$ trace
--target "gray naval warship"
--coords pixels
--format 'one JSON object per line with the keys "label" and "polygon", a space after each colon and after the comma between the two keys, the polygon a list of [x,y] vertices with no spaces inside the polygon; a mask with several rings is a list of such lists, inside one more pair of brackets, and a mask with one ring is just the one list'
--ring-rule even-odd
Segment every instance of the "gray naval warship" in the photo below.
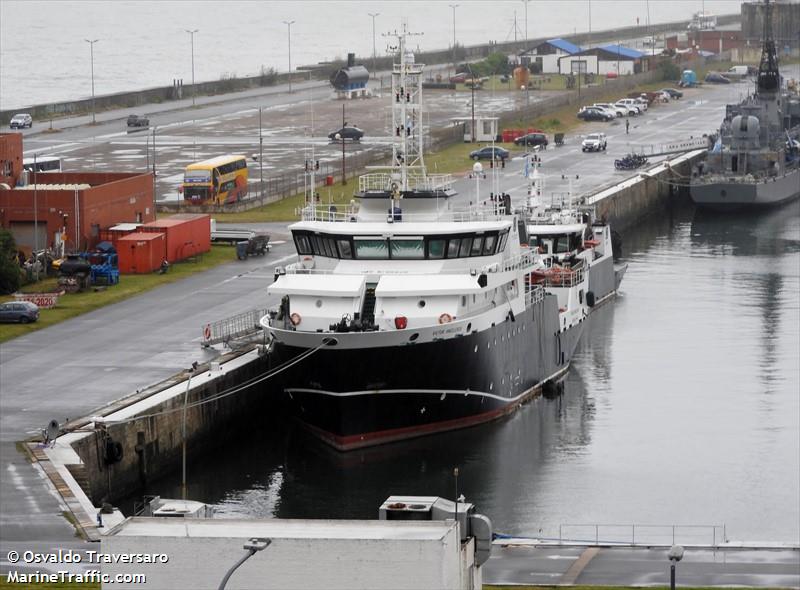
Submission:
{"label": "gray naval warship", "polygon": [[764,6],[764,28],[762,53],[755,86],[755,93],[740,103],[726,106],[726,115],[715,141],[709,149],[708,160],[697,167],[690,182],[690,197],[700,207],[725,211],[778,205],[800,196],[800,105],[800,96],[782,87],[777,54],[772,33],[772,5],[766,0]]}

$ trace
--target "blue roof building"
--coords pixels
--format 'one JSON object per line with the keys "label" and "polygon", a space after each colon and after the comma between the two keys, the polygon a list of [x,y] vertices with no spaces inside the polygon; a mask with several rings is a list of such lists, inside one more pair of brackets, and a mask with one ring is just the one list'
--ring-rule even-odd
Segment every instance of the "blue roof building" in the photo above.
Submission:
{"label": "blue roof building", "polygon": [[538,70],[541,73],[558,73],[558,61],[561,57],[575,54],[581,52],[581,47],[574,44],[561,38],[555,38],[543,42],[534,47],[530,50],[523,53],[520,57],[520,62],[524,65],[529,65],[534,64],[534,70]]}
{"label": "blue roof building", "polygon": [[607,44],[601,46],[593,47],[568,55],[562,55],[558,60],[559,72],[563,74],[578,73],[590,73],[598,75],[627,75],[647,71],[647,55],[642,52],[616,44]]}

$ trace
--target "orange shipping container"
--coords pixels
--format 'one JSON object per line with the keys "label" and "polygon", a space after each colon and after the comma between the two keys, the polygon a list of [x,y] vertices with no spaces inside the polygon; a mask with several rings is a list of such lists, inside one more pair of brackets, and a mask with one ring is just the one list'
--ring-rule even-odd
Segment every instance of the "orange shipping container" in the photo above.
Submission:
{"label": "orange shipping container", "polygon": [[166,237],[164,233],[155,233],[137,232],[118,238],[116,244],[120,272],[124,274],[146,274],[157,270],[166,256]]}
{"label": "orange shipping container", "polygon": [[170,263],[179,261],[198,254],[210,251],[211,239],[210,215],[200,214],[179,214],[147,224],[140,229],[143,231],[164,233],[166,237],[166,253],[167,259]]}

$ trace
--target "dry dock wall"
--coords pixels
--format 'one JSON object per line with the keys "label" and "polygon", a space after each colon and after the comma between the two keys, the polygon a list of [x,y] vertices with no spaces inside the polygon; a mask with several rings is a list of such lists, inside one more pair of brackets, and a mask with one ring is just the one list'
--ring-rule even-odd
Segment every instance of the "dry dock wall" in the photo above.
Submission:
{"label": "dry dock wall", "polygon": [[[187,371],[132,398],[120,401],[96,413],[106,416],[107,421],[72,444],[83,463],[79,468],[81,486],[94,505],[110,502],[147,488],[148,484],[163,474],[181,469],[184,395],[188,381]],[[187,397],[186,422],[188,465],[201,461],[200,452],[205,448],[218,445],[242,430],[258,424],[262,427],[281,414],[281,407],[276,379],[218,399],[212,398],[260,375],[268,369],[268,361],[254,350],[224,363],[219,370],[209,365],[201,365],[192,377]],[[116,444],[121,454],[120,461],[107,464],[108,448]],[[91,429],[91,421],[81,428]],[[115,405],[124,407],[115,411]]]}

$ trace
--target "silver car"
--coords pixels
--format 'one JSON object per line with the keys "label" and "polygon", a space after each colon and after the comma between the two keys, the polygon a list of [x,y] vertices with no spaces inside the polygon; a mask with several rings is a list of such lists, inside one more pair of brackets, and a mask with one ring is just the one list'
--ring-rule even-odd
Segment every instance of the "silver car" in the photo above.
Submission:
{"label": "silver car", "polygon": [[11,120],[9,126],[11,129],[24,128],[26,127],[31,128],[32,126],[32,116],[27,113],[20,113],[14,115]]}
{"label": "silver car", "polygon": [[0,322],[26,323],[35,322],[39,317],[39,307],[32,302],[22,301],[13,301],[0,304]]}

